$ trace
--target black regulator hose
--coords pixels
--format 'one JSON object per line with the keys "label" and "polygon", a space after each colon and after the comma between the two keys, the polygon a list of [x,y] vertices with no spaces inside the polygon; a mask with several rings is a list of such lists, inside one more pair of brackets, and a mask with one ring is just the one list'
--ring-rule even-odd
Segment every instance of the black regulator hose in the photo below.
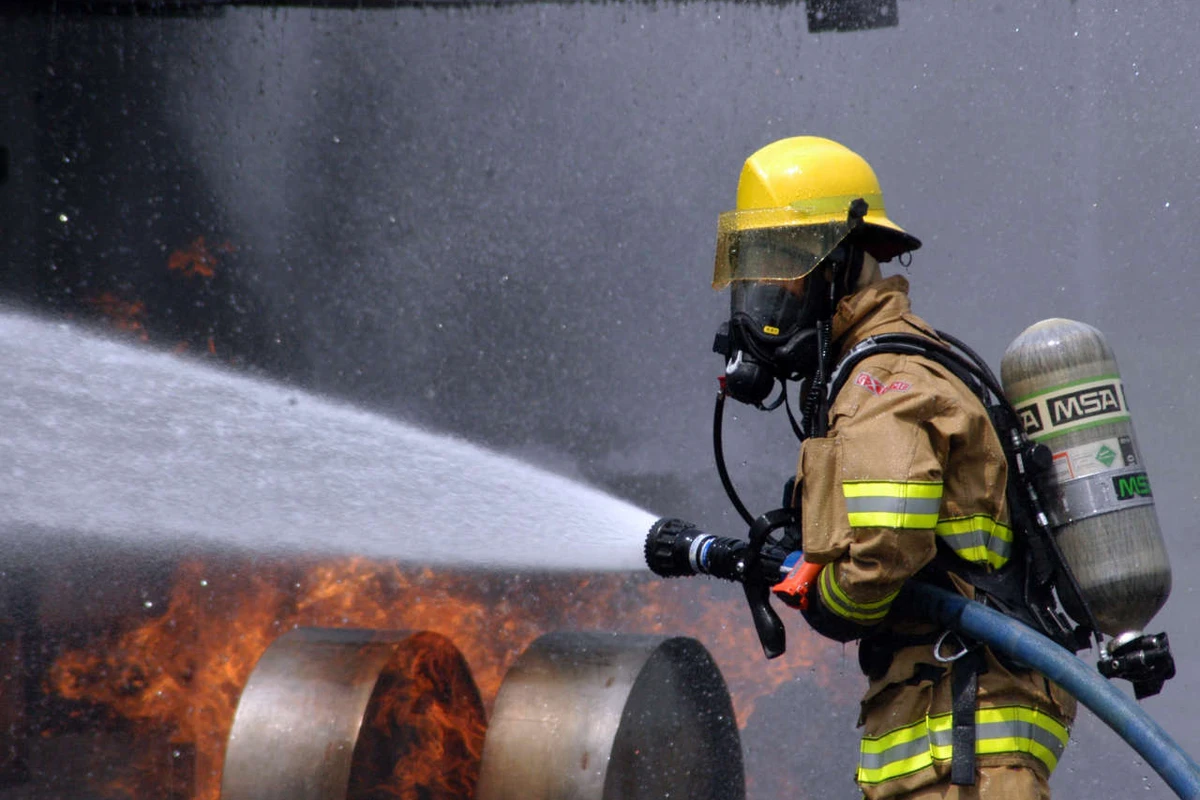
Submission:
{"label": "black regulator hose", "polygon": [[742,502],[728,474],[723,451],[723,415],[726,394],[723,390],[718,392],[714,408],[713,429],[713,441],[714,455],[718,473],[723,487],[732,504],[744,521],[749,525],[754,524],[754,518]]}

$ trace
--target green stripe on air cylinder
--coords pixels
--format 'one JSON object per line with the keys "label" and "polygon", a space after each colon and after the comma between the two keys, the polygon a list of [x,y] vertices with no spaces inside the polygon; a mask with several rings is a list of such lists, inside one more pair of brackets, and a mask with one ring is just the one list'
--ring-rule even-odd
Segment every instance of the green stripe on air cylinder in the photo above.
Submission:
{"label": "green stripe on air cylinder", "polygon": [[1086,428],[1130,419],[1121,380],[1114,375],[1065,384],[1023,399],[1014,404],[1026,432],[1032,439],[1040,441]]}

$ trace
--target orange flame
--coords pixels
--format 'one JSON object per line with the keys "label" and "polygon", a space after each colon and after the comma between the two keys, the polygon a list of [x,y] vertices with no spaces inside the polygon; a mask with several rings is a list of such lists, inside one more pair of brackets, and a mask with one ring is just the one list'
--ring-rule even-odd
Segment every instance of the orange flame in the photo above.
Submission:
{"label": "orange flame", "polygon": [[[277,636],[297,626],[366,628],[438,632],[452,641],[463,654],[489,712],[505,673],[519,654],[541,634],[554,630],[596,630],[693,636],[709,649],[729,686],[739,721],[744,725],[759,698],[801,675],[837,690],[829,672],[819,669],[827,644],[813,636],[794,636],[786,656],[766,663],[738,595],[713,581],[643,581],[622,575],[529,577],[404,570],[393,564],[350,557],[311,564],[242,564],[231,570],[194,561],[180,565],[166,610],[109,641],[62,653],[51,669],[47,687],[65,698],[99,704],[142,726],[167,731],[171,742],[195,746],[195,799],[218,800],[224,750],[239,695],[260,655]],[[396,797],[415,797],[411,787],[437,784],[429,775],[414,773],[391,781]],[[477,760],[469,724],[453,747]]]}
{"label": "orange flame", "polygon": [[95,307],[108,318],[117,329],[135,334],[142,341],[148,341],[149,337],[145,329],[144,322],[146,311],[145,305],[141,300],[128,301],[111,292],[103,292],[99,296],[86,300],[88,304]]}
{"label": "orange flame", "polygon": [[355,748],[349,796],[356,797],[391,797],[407,800],[457,800],[473,796],[478,779],[486,726],[484,712],[475,686],[452,643],[441,637],[424,631],[406,639],[379,680],[363,723],[366,729]]}
{"label": "orange flame", "polygon": [[[213,246],[207,244],[204,236],[197,236],[190,244],[171,253],[167,263],[168,270],[189,279],[197,277],[213,278],[219,265],[220,255],[236,252],[237,247],[228,240]],[[150,340],[146,327],[148,309],[142,300],[127,301],[113,292],[104,292],[96,297],[85,299],[86,303],[95,307],[110,320],[116,329],[134,333],[143,343]],[[208,355],[217,355],[216,339],[209,334],[204,342]],[[184,353],[190,348],[187,340],[176,343],[173,352]]]}
{"label": "orange flame", "polygon": [[219,261],[218,257],[213,251],[227,254],[235,251],[235,247],[228,241],[223,242],[212,249],[206,244],[204,236],[197,236],[187,247],[173,251],[168,260],[168,270],[180,272],[187,277],[214,277]]}

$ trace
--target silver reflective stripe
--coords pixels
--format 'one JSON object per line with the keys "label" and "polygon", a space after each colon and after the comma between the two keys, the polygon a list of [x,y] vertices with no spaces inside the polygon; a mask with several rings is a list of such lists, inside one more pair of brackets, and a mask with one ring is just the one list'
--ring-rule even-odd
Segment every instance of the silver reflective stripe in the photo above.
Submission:
{"label": "silver reflective stripe", "polygon": [[1036,742],[1044,747],[1053,754],[1056,762],[1061,756],[1067,745],[1052,733],[1031,721],[1014,720],[980,723],[976,723],[977,741],[981,743],[987,740],[1010,739],[1022,739]]}
{"label": "silver reflective stripe", "polygon": [[876,513],[880,512],[904,515],[922,515],[937,514],[940,508],[941,498],[914,498],[879,496],[847,497],[846,502],[848,513]]}
{"label": "silver reflective stripe", "polygon": [[942,539],[953,549],[958,552],[976,548],[986,549],[999,556],[1006,561],[1011,556],[1012,544],[981,529],[976,529],[971,531],[952,533],[938,532]]}
{"label": "silver reflective stripe", "polygon": [[913,740],[897,745],[878,753],[860,753],[859,765],[861,769],[872,770],[881,769],[889,764],[930,752],[930,740],[923,735]]}

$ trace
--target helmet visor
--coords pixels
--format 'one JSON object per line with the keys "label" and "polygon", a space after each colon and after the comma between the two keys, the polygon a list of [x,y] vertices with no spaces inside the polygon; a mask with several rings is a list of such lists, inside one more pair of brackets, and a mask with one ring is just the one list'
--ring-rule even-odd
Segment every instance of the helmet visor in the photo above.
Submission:
{"label": "helmet visor", "polygon": [[[832,221],[806,225],[790,224],[779,218],[780,209],[759,209],[748,211],[733,211],[722,214],[719,219],[713,282],[713,289],[722,289],[733,281],[792,280],[806,276],[842,242],[852,229],[848,221]],[[768,227],[761,223],[776,223]]]}

